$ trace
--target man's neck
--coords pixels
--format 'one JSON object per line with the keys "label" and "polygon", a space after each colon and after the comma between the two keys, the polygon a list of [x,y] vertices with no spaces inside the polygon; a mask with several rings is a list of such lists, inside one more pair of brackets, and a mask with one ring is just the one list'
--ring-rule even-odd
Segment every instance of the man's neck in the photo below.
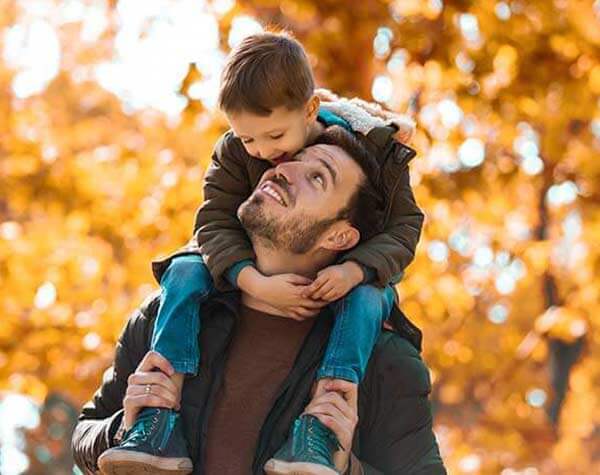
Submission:
{"label": "man's neck", "polygon": [[[314,279],[319,271],[332,263],[335,258],[335,253],[320,249],[310,253],[300,255],[271,248],[262,244],[255,239],[253,245],[256,257],[256,267],[263,275],[268,276],[280,274],[296,274],[310,279]],[[246,306],[267,313],[275,315],[284,315],[281,311],[243,292],[242,293],[242,303]]]}

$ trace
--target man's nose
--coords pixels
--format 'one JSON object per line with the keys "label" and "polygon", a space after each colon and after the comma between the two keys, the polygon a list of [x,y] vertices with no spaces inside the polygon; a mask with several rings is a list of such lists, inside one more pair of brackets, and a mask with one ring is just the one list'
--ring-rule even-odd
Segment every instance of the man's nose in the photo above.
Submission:
{"label": "man's nose", "polygon": [[294,178],[296,174],[297,168],[292,160],[291,162],[285,162],[280,164],[276,166],[274,170],[276,175],[284,179],[288,184],[292,184],[295,180]]}

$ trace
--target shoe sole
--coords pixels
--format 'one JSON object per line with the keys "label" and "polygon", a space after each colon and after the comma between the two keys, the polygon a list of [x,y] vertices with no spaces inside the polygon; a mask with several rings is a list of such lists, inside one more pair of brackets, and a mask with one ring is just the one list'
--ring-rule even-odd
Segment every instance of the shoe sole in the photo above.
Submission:
{"label": "shoe sole", "polygon": [[323,465],[305,462],[287,462],[271,459],[265,464],[264,469],[267,475],[339,475],[339,472]]}
{"label": "shoe sole", "polygon": [[101,455],[98,460],[98,465],[102,475],[135,475],[139,474],[154,475],[188,475],[192,472],[193,466],[190,459],[184,458],[163,458],[133,451],[117,450],[108,450]]}

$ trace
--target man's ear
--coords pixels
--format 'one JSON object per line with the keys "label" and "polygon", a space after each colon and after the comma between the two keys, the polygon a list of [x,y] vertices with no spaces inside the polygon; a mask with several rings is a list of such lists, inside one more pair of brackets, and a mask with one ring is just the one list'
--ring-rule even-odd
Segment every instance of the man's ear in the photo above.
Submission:
{"label": "man's ear", "polygon": [[317,118],[321,102],[319,97],[317,95],[313,95],[309,100],[306,106],[306,112],[307,120],[310,122],[314,121]]}
{"label": "man's ear", "polygon": [[338,224],[333,225],[325,235],[325,239],[322,243],[322,247],[331,251],[336,251],[336,252],[348,250],[356,246],[360,240],[360,233],[357,228],[353,227],[347,222],[343,222]]}

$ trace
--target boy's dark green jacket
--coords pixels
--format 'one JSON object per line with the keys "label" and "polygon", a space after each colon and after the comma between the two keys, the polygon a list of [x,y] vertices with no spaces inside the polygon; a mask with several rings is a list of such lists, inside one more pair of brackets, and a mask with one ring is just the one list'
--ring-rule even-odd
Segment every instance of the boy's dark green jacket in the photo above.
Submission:
{"label": "boy's dark green jacket", "polygon": [[[230,130],[221,137],[214,150],[211,163],[205,175],[204,201],[196,215],[194,231],[201,253],[218,289],[227,290],[232,288],[227,278],[227,271],[239,262],[255,258],[251,244],[237,217],[237,209],[252,192],[265,171],[272,166],[269,162],[250,157],[240,140]],[[384,286],[400,276],[413,259],[423,223],[424,215],[416,204],[409,181],[408,163],[415,155],[414,150],[392,139],[396,129],[392,126],[374,128],[367,136],[356,135],[377,158],[381,166],[381,177],[382,197],[386,204],[385,215],[385,226],[383,231],[341,256],[340,262],[352,260],[375,273],[375,283]],[[164,263],[154,262],[155,274],[163,267]]]}
{"label": "boy's dark green jacket", "polygon": [[[415,347],[403,335],[409,335],[410,329],[403,314],[395,307],[390,319],[397,332],[383,331],[375,347],[359,390],[358,422],[352,447],[350,474],[421,475],[445,475],[445,471],[432,428],[432,414],[428,397],[431,387],[428,371]],[[118,342],[113,367],[105,373],[102,385],[83,409],[73,435],[72,444],[75,463],[88,474],[97,471],[97,460],[103,451],[114,445],[114,437],[123,416],[122,402],[127,388],[127,381],[149,349],[154,321],[160,301],[158,296],[154,295],[131,316]],[[234,334],[238,319],[239,297],[238,292],[225,292],[213,297],[202,309],[203,319],[200,343],[202,364],[199,374],[187,379],[183,389],[181,408],[184,433],[194,465],[194,475],[202,474],[204,450],[207,438],[207,424],[222,382],[228,345]],[[276,398],[259,434],[253,465],[248,473],[263,474],[262,467],[284,442],[295,418],[301,414],[310,399],[310,391],[330,334],[333,315],[325,309],[317,318]]]}

